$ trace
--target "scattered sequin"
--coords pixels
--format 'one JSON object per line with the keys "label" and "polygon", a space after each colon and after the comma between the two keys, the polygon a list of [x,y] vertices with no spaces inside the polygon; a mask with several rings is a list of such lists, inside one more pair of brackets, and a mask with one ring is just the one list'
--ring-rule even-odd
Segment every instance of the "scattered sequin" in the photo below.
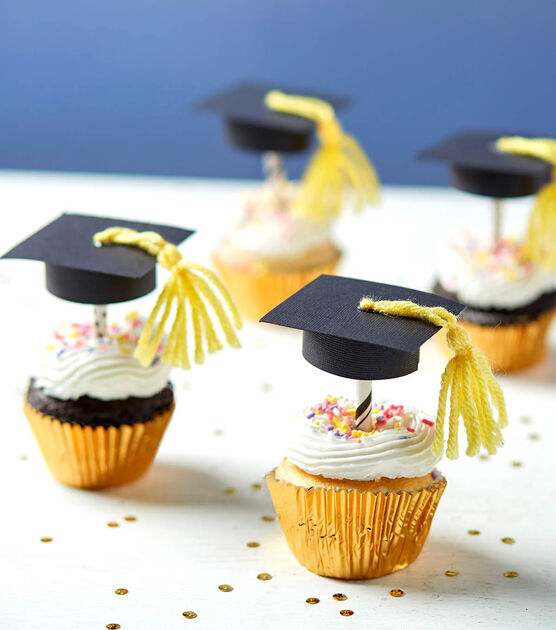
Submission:
{"label": "scattered sequin", "polygon": [[113,592],[118,595],[125,595],[129,593],[128,589],[124,588],[118,588]]}
{"label": "scattered sequin", "polygon": [[54,540],[50,537],[42,537],[40,540],[41,542],[46,543],[52,542]]}
{"label": "scattered sequin", "polygon": [[222,584],[218,586],[218,589],[223,592],[229,592],[233,591],[233,587],[231,585],[227,584]]}
{"label": "scattered sequin", "polygon": [[28,460],[28,456],[24,455],[22,455],[19,457],[20,461],[26,461]]}
{"label": "scattered sequin", "polygon": [[195,612],[191,611],[184,611],[182,614],[185,618],[189,619],[193,619],[197,617],[197,615]]}
{"label": "scattered sequin", "polygon": [[259,490],[263,488],[263,485],[260,483],[256,482],[251,484],[251,489],[254,490]]}
{"label": "scattered sequin", "polygon": [[455,570],[446,570],[445,572],[445,576],[451,577],[455,577],[459,575],[459,571]]}
{"label": "scattered sequin", "polygon": [[226,487],[228,488],[224,488],[223,492],[226,494],[233,494],[236,492],[236,488],[232,487]]}
{"label": "scattered sequin", "polygon": [[333,599],[334,599],[337,601],[344,601],[348,598],[347,597],[345,594],[341,593],[337,593],[332,595]]}
{"label": "scattered sequin", "polygon": [[137,517],[132,515],[129,515],[124,517],[124,520],[128,522],[133,522],[137,520]]}
{"label": "scattered sequin", "polygon": [[260,543],[258,542],[249,542],[245,545],[250,548],[255,548],[260,546]]}
{"label": "scattered sequin", "polygon": [[394,589],[390,590],[390,595],[394,597],[401,597],[405,595],[404,591],[400,589]]}
{"label": "scattered sequin", "polygon": [[352,616],[354,613],[354,611],[349,609],[343,609],[339,611],[339,612],[341,616]]}
{"label": "scattered sequin", "polygon": [[476,536],[480,535],[480,530],[470,529],[467,533],[472,536]]}
{"label": "scattered sequin", "polygon": [[274,521],[276,517],[271,515],[264,515],[261,517],[263,521],[268,522],[272,522]]}
{"label": "scattered sequin", "polygon": [[118,630],[121,628],[120,624],[116,623],[110,623],[106,625],[106,628],[109,630]]}
{"label": "scattered sequin", "polygon": [[273,388],[272,384],[268,383],[263,383],[261,386],[261,391],[264,393],[269,393]]}
{"label": "scattered sequin", "polygon": [[268,573],[261,573],[257,575],[257,579],[261,580],[262,581],[267,581],[272,579],[272,576]]}
{"label": "scattered sequin", "polygon": [[318,604],[320,601],[320,599],[315,597],[310,597],[306,599],[306,603],[311,604]]}
{"label": "scattered sequin", "polygon": [[213,431],[213,435],[216,436],[222,436],[224,432],[223,431],[222,429],[214,429]]}
{"label": "scattered sequin", "polygon": [[489,456],[485,454],[481,454],[480,456],[479,454],[479,459],[483,461],[487,461],[489,460]]}
{"label": "scattered sequin", "polygon": [[531,422],[532,421],[530,416],[522,416],[519,421],[523,424],[530,424]]}
{"label": "scattered sequin", "polygon": [[107,522],[107,526],[113,528],[120,526],[118,525],[120,524],[114,521],[109,521],[111,522]]}
{"label": "scattered sequin", "polygon": [[518,572],[514,571],[508,571],[504,572],[504,577],[509,578],[515,578],[519,576]]}
{"label": "scattered sequin", "polygon": [[501,543],[502,542],[505,544],[514,544],[515,542],[515,540],[513,538],[509,537],[505,537],[501,539]]}
{"label": "scattered sequin", "polygon": [[540,439],[540,435],[537,433],[530,433],[529,435],[528,433],[528,438],[532,441],[537,441]]}
{"label": "scattered sequin", "polygon": [[523,462],[519,461],[513,461],[512,463],[511,461],[511,466],[517,468],[519,468],[523,466]]}

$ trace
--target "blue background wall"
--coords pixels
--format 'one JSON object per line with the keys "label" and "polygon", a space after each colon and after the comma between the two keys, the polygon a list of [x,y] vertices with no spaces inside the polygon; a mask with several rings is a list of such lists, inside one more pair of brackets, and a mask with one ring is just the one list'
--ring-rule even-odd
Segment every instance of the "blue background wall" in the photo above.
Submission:
{"label": "blue background wall", "polygon": [[[225,147],[218,119],[192,111],[193,102],[236,80],[255,78],[346,93],[355,102],[342,116],[345,128],[357,134],[387,183],[444,183],[447,179],[446,168],[416,162],[414,153],[423,146],[461,128],[505,128],[556,136],[556,2],[548,0],[283,0],[0,0],[0,167],[210,176],[257,177],[261,168],[257,157]],[[297,158],[289,162],[290,175],[298,176],[302,161]]]}

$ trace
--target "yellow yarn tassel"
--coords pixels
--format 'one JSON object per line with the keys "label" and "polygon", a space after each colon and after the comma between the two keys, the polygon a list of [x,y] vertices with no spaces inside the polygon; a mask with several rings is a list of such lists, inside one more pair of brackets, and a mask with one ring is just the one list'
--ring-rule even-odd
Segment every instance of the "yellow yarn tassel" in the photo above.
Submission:
{"label": "yellow yarn tassel", "polygon": [[[228,292],[217,276],[210,270],[198,264],[184,261],[177,247],[155,232],[137,232],[129,228],[112,227],[94,235],[94,242],[100,245],[121,244],[139,247],[157,258],[157,262],[171,273],[144,327],[133,355],[146,367],[152,364],[161,340],[174,303],[176,307],[175,318],[168,336],[166,348],[161,359],[175,367],[190,369],[187,333],[188,310],[192,320],[195,346],[194,361],[199,364],[205,360],[205,342],[209,353],[213,353],[223,348],[206,305],[212,308],[219,322],[227,342],[231,347],[240,348],[240,343],[235,330],[242,327],[241,318]],[[221,298],[227,307],[232,317],[225,310]],[[162,310],[158,324],[157,319]]]}
{"label": "yellow yarn tassel", "polygon": [[[525,252],[532,261],[551,270],[556,270],[556,168],[553,172],[553,181],[543,187],[539,192],[529,221],[528,232],[525,242]],[[555,139],[541,138],[504,137],[497,140],[497,147],[500,151],[540,158],[556,167],[556,141]]]}
{"label": "yellow yarn tassel", "polygon": [[[496,448],[503,445],[501,429],[507,425],[507,414],[503,393],[485,357],[478,349],[471,345],[469,335],[465,329],[459,325],[455,316],[443,307],[424,307],[409,301],[376,301],[368,297],[362,297],[359,306],[361,310],[378,312],[387,315],[423,319],[445,329],[447,345],[455,353],[448,363],[442,376],[438,404],[435,437],[431,451],[437,456],[442,456],[444,449],[444,424],[449,393],[449,431],[446,453],[450,459],[455,459],[459,456],[458,445],[458,423],[461,416],[466,430],[468,445],[466,451],[467,456],[479,455],[481,444],[490,455],[496,453]],[[493,407],[498,411],[498,421],[494,420]]]}
{"label": "yellow yarn tassel", "polygon": [[313,156],[303,176],[300,192],[293,209],[305,217],[323,221],[327,221],[340,214],[346,190],[351,189],[355,195],[354,209],[359,210],[367,204],[376,203],[379,198],[379,181],[375,170],[364,152],[353,136],[344,133],[332,107],[329,103],[316,98],[286,94],[276,90],[266,93],[265,102],[270,109],[311,119],[317,123],[317,134],[321,144]]}

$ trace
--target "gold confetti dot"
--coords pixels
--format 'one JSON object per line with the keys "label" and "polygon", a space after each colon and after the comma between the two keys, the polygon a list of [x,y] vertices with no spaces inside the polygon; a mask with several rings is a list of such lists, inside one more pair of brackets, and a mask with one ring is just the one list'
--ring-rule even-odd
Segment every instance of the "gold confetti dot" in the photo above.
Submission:
{"label": "gold confetti dot", "polygon": [[513,538],[509,537],[505,537],[501,539],[501,542],[505,544],[514,544],[515,542],[515,540]]}
{"label": "gold confetti dot", "polygon": [[107,522],[107,526],[113,528],[120,526],[118,525],[120,524],[114,521],[109,521],[111,522]]}
{"label": "gold confetti dot", "polygon": [[341,616],[352,616],[354,613],[354,611],[349,609],[343,609],[339,611],[339,612]]}
{"label": "gold confetti dot", "polygon": [[348,598],[347,597],[345,594],[341,593],[337,593],[332,595],[333,599],[334,599],[337,601],[344,601]]}
{"label": "gold confetti dot", "polygon": [[523,424],[530,424],[531,422],[532,421],[530,416],[523,416],[518,420]]}
{"label": "gold confetti dot", "polygon": [[197,615],[195,612],[191,611],[184,611],[182,614],[185,618],[189,619],[193,619],[197,617]]}
{"label": "gold confetti dot", "polygon": [[117,630],[121,628],[120,624],[116,623],[110,623],[106,625],[106,628],[109,630]]}
{"label": "gold confetti dot", "polygon": [[455,570],[446,570],[444,574],[449,577],[455,577],[459,575],[459,571]]}
{"label": "gold confetti dot", "polygon": [[532,441],[537,441],[540,439],[540,435],[537,433],[530,433],[529,435],[528,433],[528,438]]}
{"label": "gold confetti dot", "polygon": [[216,436],[222,436],[224,432],[222,429],[216,429],[214,430],[213,431],[213,435]]}
{"label": "gold confetti dot", "polygon": [[271,515],[264,515],[260,518],[265,522],[272,522],[274,521],[276,517]]}
{"label": "gold confetti dot", "polygon": [[260,483],[256,482],[251,484],[251,489],[254,490],[259,490],[263,488],[263,485]]}
{"label": "gold confetti dot", "polygon": [[53,541],[53,538],[49,537],[43,537],[39,540],[44,543],[48,543]]}
{"label": "gold confetti dot", "polygon": [[224,488],[223,492],[226,494],[233,494],[236,492],[236,488],[232,487],[226,487],[228,488]]}
{"label": "gold confetti dot", "polygon": [[481,454],[480,456],[479,454],[479,459],[483,461],[485,461],[489,460],[489,456],[485,454]]}
{"label": "gold confetti dot", "polygon": [[137,517],[132,515],[129,515],[124,517],[124,520],[128,522],[133,522],[137,521]]}
{"label": "gold confetti dot", "polygon": [[24,455],[22,455],[19,457],[20,461],[26,461],[28,460],[28,456]]}
{"label": "gold confetti dot", "polygon": [[129,593],[128,589],[124,588],[118,588],[113,592],[118,595],[125,595]]}
{"label": "gold confetti dot", "polygon": [[480,530],[470,529],[467,533],[472,536],[476,536],[480,535]]}
{"label": "gold confetti dot", "polygon": [[227,584],[222,584],[218,586],[218,589],[223,592],[229,592],[233,591],[233,587],[231,585]]}
{"label": "gold confetti dot", "polygon": [[264,393],[269,393],[273,388],[272,384],[268,383],[263,383],[261,386],[261,391]]}
{"label": "gold confetti dot", "polygon": [[404,591],[400,589],[393,589],[391,590],[390,591],[390,595],[397,598],[405,595]]}
{"label": "gold confetti dot", "polygon": [[518,572],[514,571],[508,571],[504,572],[504,577],[509,578],[515,578],[519,576]]}
{"label": "gold confetti dot", "polygon": [[511,461],[511,466],[517,468],[519,468],[523,466],[523,462],[519,461],[513,461],[512,463]]}
{"label": "gold confetti dot", "polygon": [[315,597],[310,597],[306,599],[306,603],[311,604],[318,604],[320,601],[320,599]]}
{"label": "gold confetti dot", "polygon": [[260,546],[260,543],[256,542],[249,542],[245,545],[250,548],[255,548]]}
{"label": "gold confetti dot", "polygon": [[257,579],[261,580],[262,581],[267,581],[272,579],[272,576],[268,573],[261,573],[257,575]]}

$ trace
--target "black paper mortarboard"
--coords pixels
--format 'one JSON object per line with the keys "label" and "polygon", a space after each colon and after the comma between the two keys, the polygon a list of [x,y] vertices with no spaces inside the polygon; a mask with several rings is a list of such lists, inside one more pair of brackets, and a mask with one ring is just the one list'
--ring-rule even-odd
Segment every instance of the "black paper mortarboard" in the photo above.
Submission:
{"label": "black paper mortarboard", "polygon": [[451,169],[451,183],[454,187],[470,193],[497,198],[521,197],[535,193],[550,180],[551,165],[538,158],[513,154],[499,151],[496,147],[496,142],[500,137],[522,135],[508,132],[465,132],[453,136],[442,142],[420,152],[417,158],[449,162]]}
{"label": "black paper mortarboard", "polygon": [[320,369],[338,376],[359,380],[378,380],[400,377],[417,371],[420,347],[441,329],[425,320],[388,316],[379,313],[358,310],[361,297],[370,296],[377,300],[410,300],[422,306],[442,306],[455,315],[459,314],[464,308],[463,304],[431,294],[401,287],[330,275],[321,275],[266,314],[260,321],[296,329],[303,330],[303,356],[310,363]]}
{"label": "black paper mortarboard", "polygon": [[138,248],[121,245],[100,248],[93,245],[93,235],[109,227],[119,226],[141,231],[154,231],[159,233],[164,239],[177,245],[192,235],[193,231],[169,226],[84,215],[64,214],[31,236],[7,253],[2,258],[39,260],[46,263],[46,286],[51,293],[63,299],[75,302],[91,304],[107,304],[131,300],[147,294],[156,287],[156,258]]}
{"label": "black paper mortarboard", "polygon": [[345,97],[285,88],[280,86],[257,83],[242,83],[220,93],[198,105],[200,110],[216,113],[225,119],[227,138],[232,144],[244,148],[259,151],[294,152],[302,151],[309,145],[315,125],[313,121],[300,116],[277,112],[270,109],[265,105],[265,95],[274,88],[284,92],[319,98],[326,101],[336,109],[344,106],[349,102]]}

